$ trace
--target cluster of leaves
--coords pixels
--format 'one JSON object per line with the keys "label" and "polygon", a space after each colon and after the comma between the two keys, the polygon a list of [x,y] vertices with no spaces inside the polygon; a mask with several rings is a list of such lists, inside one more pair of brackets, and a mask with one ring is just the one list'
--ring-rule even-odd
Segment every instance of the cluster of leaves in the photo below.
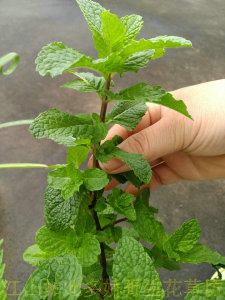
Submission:
{"label": "cluster of leaves", "polygon": [[[181,263],[198,263],[205,262],[215,265],[225,265],[225,258],[199,243],[200,229],[196,219],[186,222],[169,236],[164,229],[163,225],[155,216],[158,210],[149,205],[150,191],[145,189],[135,198],[116,187],[106,196],[103,190],[113,177],[98,168],[98,161],[104,163],[113,158],[119,159],[130,167],[130,171],[113,176],[121,183],[130,182],[139,189],[144,184],[148,184],[151,179],[151,168],[145,158],[138,154],[125,152],[117,146],[123,141],[119,136],[99,144],[108,134],[108,124],[118,124],[131,131],[138,125],[147,110],[146,101],[166,106],[191,119],[183,100],[175,100],[171,94],[166,92],[159,86],[151,86],[146,83],[140,83],[117,92],[109,90],[115,86],[112,79],[117,72],[121,77],[127,72],[136,72],[147,65],[150,60],[162,57],[168,48],[179,47],[192,47],[191,42],[181,37],[169,36],[162,36],[150,39],[135,40],[143,24],[142,17],[137,15],[126,16],[120,19],[97,3],[90,0],[76,0],[93,34],[93,39],[98,55],[97,59],[65,45],[61,42],[54,42],[42,48],[36,60],[37,70],[42,77],[49,74],[54,77],[65,72],[77,77],[61,86],[83,92],[95,92],[102,102],[102,113],[72,115],[53,109],[43,112],[31,123],[30,131],[37,138],[47,138],[68,147],[66,164],[52,166],[47,178],[48,184],[44,197],[45,203],[44,216],[45,226],[41,227],[36,234],[36,244],[29,247],[24,253],[24,260],[37,268],[28,280],[18,300],[42,299],[62,300],[89,299],[144,299],[150,288],[152,296],[147,295],[149,299],[165,299],[165,294],[156,269],[163,267],[170,270],[178,270]],[[209,282],[200,285],[186,296],[186,300],[195,299],[213,299],[207,289]],[[91,151],[94,156],[95,163],[92,169],[81,171],[80,167]],[[138,282],[138,295],[128,295],[127,282]],[[108,102],[115,102],[113,109],[105,115]],[[219,286],[211,283],[212,290],[223,290],[224,282]],[[77,72],[77,68],[91,69],[95,72]],[[122,221],[127,221],[127,228],[117,226]],[[144,247],[142,241],[146,242]]]}
{"label": "cluster of leaves", "polygon": [[[2,263],[3,257],[3,250],[0,250],[0,299],[3,300],[8,300],[8,298],[5,292],[6,287],[7,283],[6,280],[3,279],[3,276],[5,268],[5,264]],[[0,241],[0,248],[3,242],[2,238]]]}

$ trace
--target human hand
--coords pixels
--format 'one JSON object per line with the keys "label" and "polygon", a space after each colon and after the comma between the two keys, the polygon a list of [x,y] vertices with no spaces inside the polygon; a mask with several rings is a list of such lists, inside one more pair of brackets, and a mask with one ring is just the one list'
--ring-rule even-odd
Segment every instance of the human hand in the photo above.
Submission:
{"label": "human hand", "polygon": [[[155,104],[150,104],[149,109],[139,125],[131,132],[124,128],[118,125],[114,125],[109,132],[106,139],[110,139],[115,135],[120,135],[124,140],[118,147],[128,152],[142,154],[148,161],[152,167],[153,175],[148,187],[153,189],[163,185],[175,183],[184,180],[207,180],[212,179],[225,178],[225,80],[219,80],[188,87],[171,92],[176,99],[182,99],[187,106],[189,112],[195,121],[191,120],[171,109]],[[116,159],[112,159],[106,164],[100,164],[102,169],[111,174],[121,173],[130,170],[125,164]],[[129,193],[137,193],[136,188],[129,184],[125,191]],[[107,188],[109,189],[116,185],[116,181],[114,179]]]}

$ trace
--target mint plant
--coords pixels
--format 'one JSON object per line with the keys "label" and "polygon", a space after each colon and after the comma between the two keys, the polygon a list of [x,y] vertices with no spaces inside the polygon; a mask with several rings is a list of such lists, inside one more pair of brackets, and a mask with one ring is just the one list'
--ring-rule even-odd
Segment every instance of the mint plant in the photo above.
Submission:
{"label": "mint plant", "polygon": [[[165,299],[165,294],[157,270],[162,267],[172,271],[180,269],[180,263],[196,263],[206,262],[216,267],[225,265],[225,258],[199,242],[200,232],[198,221],[194,219],[184,223],[173,233],[169,236],[164,229],[163,225],[155,216],[159,210],[149,205],[150,192],[147,188],[141,191],[135,199],[133,195],[126,193],[119,188],[114,188],[107,196],[103,191],[112,178],[123,184],[129,181],[139,189],[144,184],[148,184],[151,179],[151,169],[146,159],[139,154],[126,152],[117,147],[122,141],[121,136],[115,136],[110,140],[101,143],[107,136],[109,124],[118,124],[131,131],[137,126],[148,109],[146,101],[169,107],[191,119],[183,100],[177,100],[159,86],[151,86],[146,83],[140,83],[119,91],[113,91],[114,85],[113,78],[117,74],[122,77],[127,72],[137,72],[152,60],[160,58],[165,54],[167,48],[182,47],[192,47],[191,42],[181,37],[171,36],[160,36],[155,38],[135,40],[143,25],[142,17],[137,15],[126,16],[120,19],[97,3],[90,0],[76,0],[84,16],[93,35],[94,44],[98,54],[97,59],[65,45],[61,42],[54,42],[42,48],[36,60],[37,70],[41,76],[50,75],[54,77],[68,72],[76,78],[66,83],[62,87],[88,93],[95,93],[100,100],[101,108],[99,113],[73,115],[53,109],[43,112],[33,121],[27,120],[20,124],[30,124],[30,131],[37,139],[46,138],[68,147],[66,164],[50,166],[43,164],[2,164],[0,168],[13,167],[43,167],[49,170],[47,178],[48,185],[44,197],[45,204],[44,215],[45,226],[41,227],[36,234],[36,243],[24,251],[24,260],[36,267],[27,282],[18,299],[23,300],[40,300],[111,299],[119,300],[130,299]],[[218,280],[204,283],[197,286],[184,299],[216,299],[211,293],[219,291],[223,296],[225,287],[224,281]],[[99,168],[99,162],[104,163],[113,158],[119,159],[130,167],[130,171],[111,176]],[[93,156],[93,168],[82,171],[80,167],[91,152]],[[115,102],[113,109],[107,113],[108,102]],[[121,222],[126,222],[129,227],[120,227]],[[80,72],[81,68],[88,69],[88,72]],[[142,245],[142,241],[146,242],[147,247]]]}

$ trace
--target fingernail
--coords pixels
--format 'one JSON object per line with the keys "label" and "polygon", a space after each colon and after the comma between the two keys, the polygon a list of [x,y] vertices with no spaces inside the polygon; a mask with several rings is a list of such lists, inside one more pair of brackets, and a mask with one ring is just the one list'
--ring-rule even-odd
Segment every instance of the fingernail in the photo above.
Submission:
{"label": "fingernail", "polygon": [[133,194],[135,197],[137,195],[139,191],[138,190],[137,188],[132,185],[128,185],[125,190],[126,193]]}
{"label": "fingernail", "polygon": [[91,156],[88,162],[88,167],[91,168],[93,167],[93,156]]}

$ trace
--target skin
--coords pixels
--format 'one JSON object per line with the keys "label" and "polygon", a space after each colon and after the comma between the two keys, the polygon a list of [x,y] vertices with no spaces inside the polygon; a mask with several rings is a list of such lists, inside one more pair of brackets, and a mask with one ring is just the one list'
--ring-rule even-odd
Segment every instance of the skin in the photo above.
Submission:
{"label": "skin", "polygon": [[[175,99],[182,99],[186,105],[188,110],[194,121],[168,108],[154,104],[149,104],[149,109],[138,126],[131,132],[118,125],[113,126],[109,132],[106,139],[110,139],[116,134],[121,136],[125,140],[118,146],[123,150],[129,152],[142,154],[148,161],[152,167],[153,175],[150,184],[141,188],[148,187],[152,190],[166,184],[173,184],[183,180],[210,180],[214,179],[225,178],[225,80],[217,80],[179,89],[171,92]],[[101,168],[110,174],[114,174],[126,171],[130,169],[123,163],[116,159],[112,159],[106,164],[101,164]],[[125,191],[129,193],[137,194],[137,189],[131,185],[128,185]],[[105,189],[110,189],[118,183],[114,179]]]}

